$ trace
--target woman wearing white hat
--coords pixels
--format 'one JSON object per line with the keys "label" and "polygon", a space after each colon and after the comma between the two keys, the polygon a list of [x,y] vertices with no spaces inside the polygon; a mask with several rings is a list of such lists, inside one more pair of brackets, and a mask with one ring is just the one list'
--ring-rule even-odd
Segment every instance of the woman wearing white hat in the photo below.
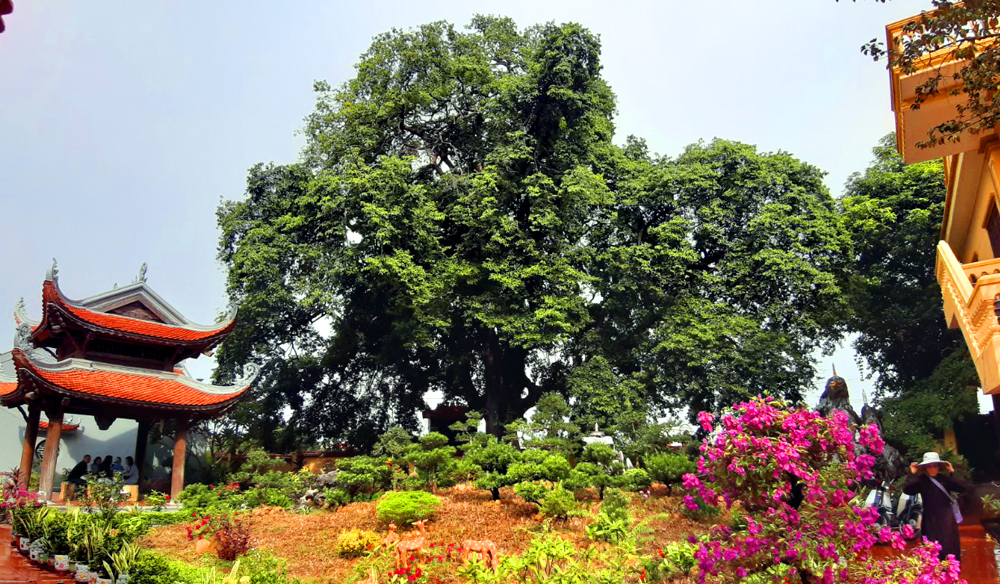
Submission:
{"label": "woman wearing white hat", "polygon": [[910,470],[913,475],[903,488],[903,492],[911,496],[920,494],[923,504],[923,514],[921,526],[923,536],[932,541],[936,541],[942,547],[939,556],[942,560],[952,554],[957,560],[961,560],[961,551],[958,524],[962,519],[957,501],[950,493],[965,491],[965,487],[941,472],[952,473],[954,469],[951,463],[941,460],[937,452],[927,452],[920,463],[911,463]]}

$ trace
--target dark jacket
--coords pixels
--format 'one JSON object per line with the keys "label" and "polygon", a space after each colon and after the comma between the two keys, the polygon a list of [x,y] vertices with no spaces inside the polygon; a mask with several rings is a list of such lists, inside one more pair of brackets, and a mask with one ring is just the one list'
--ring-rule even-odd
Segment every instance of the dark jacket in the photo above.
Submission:
{"label": "dark jacket", "polygon": [[83,477],[88,471],[88,463],[82,461],[73,467],[67,478],[67,482],[79,483],[83,483]]}
{"label": "dark jacket", "polygon": [[[939,557],[943,560],[950,554],[960,561],[961,551],[958,525],[955,520],[951,506],[951,499],[933,483],[928,475],[920,474],[911,477],[903,488],[903,492],[909,495],[919,494],[922,498],[923,512],[921,524],[921,531],[923,536],[930,540],[938,542],[941,546]],[[935,479],[950,492],[964,492],[966,487],[941,473]]]}

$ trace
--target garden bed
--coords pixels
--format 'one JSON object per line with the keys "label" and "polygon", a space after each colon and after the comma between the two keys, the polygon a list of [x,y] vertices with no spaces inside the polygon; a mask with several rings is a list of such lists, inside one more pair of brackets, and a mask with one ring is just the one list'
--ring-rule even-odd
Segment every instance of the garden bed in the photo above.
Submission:
{"label": "garden bed", "polygon": [[[253,545],[287,560],[290,575],[308,582],[351,582],[358,560],[339,557],[336,550],[337,535],[351,528],[369,529],[384,533],[386,529],[377,521],[374,503],[352,503],[332,511],[317,511],[305,514],[273,508],[255,510],[249,517]],[[541,529],[541,522],[536,515],[536,507],[517,498],[510,489],[502,489],[500,501],[491,501],[489,493],[481,490],[456,487],[438,492],[442,503],[429,527],[428,543],[460,544],[466,539],[492,539],[502,556],[522,553]],[[654,495],[647,500],[637,495],[632,504],[632,513],[637,522],[653,517],[648,526],[652,531],[645,546],[650,554],[660,545],[706,531],[705,526],[679,514],[682,506],[680,498]],[[199,559],[183,525],[155,527],[140,543],[175,559],[196,564],[206,560]],[[590,517],[574,517],[563,523],[558,521],[553,526],[581,549],[592,543],[583,532]],[[596,512],[597,502],[589,499],[584,506]],[[456,579],[442,578],[441,582],[461,582]],[[654,517],[666,513],[669,517]]]}

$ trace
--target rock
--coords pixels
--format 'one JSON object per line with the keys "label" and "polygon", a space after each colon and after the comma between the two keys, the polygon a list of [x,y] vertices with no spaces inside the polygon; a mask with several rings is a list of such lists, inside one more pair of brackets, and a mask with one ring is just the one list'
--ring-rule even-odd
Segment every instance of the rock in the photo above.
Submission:
{"label": "rock", "polygon": [[338,471],[336,470],[330,470],[319,475],[316,479],[316,483],[319,488],[330,487],[334,486],[336,482]]}

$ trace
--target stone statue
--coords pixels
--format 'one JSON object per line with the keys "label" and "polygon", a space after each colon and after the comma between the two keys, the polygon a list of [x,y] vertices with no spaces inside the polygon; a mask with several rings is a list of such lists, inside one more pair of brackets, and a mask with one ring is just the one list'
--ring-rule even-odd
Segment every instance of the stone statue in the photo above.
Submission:
{"label": "stone statue", "polygon": [[824,391],[816,408],[818,412],[824,416],[830,416],[834,410],[840,410],[845,412],[848,416],[849,420],[853,425],[857,426],[861,424],[861,419],[850,404],[850,398],[847,384],[845,380],[837,374],[835,366],[833,367],[833,376],[827,380]]}

